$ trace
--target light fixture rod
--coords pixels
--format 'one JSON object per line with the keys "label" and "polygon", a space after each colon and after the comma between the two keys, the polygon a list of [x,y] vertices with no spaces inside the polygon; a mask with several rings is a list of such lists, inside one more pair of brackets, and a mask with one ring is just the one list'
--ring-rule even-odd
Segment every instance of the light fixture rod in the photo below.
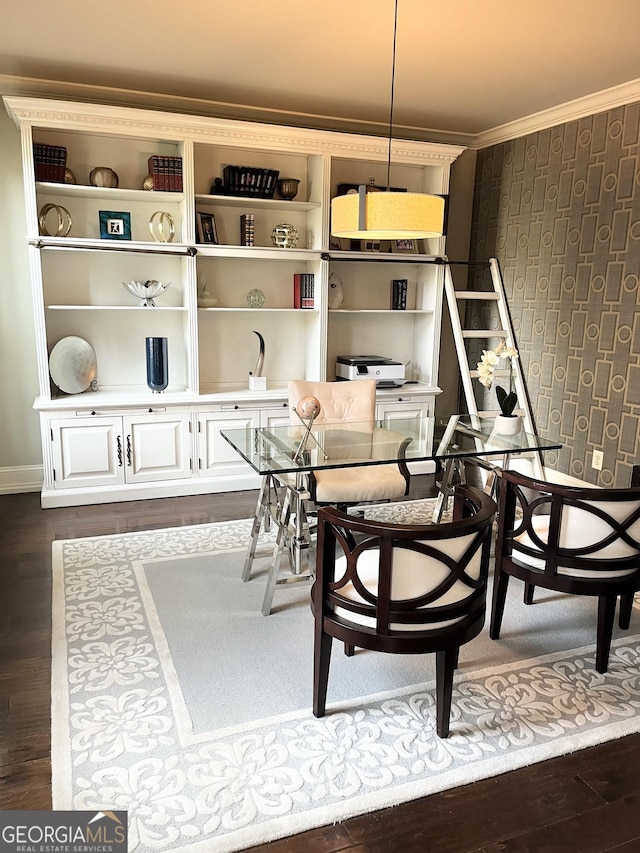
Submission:
{"label": "light fixture rod", "polygon": [[393,41],[391,80],[390,108],[389,121],[388,161],[387,172],[387,191],[390,191],[390,179],[391,159],[392,139],[394,104],[395,77],[396,55],[397,30],[398,10],[398,0],[395,0]]}

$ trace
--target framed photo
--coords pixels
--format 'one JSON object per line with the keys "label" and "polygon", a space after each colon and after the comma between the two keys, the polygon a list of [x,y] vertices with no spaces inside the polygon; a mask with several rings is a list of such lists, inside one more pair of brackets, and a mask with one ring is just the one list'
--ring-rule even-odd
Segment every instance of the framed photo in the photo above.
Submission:
{"label": "framed photo", "polygon": [[196,211],[196,218],[197,242],[205,244],[217,244],[219,243],[214,214]]}
{"label": "framed photo", "polygon": [[391,246],[393,253],[410,254],[418,253],[418,241],[414,239],[403,239],[401,240],[393,240]]}
{"label": "framed photo", "polygon": [[100,231],[100,237],[103,239],[110,239],[131,240],[131,220],[129,212],[115,211],[99,211]]}
{"label": "framed photo", "polygon": [[360,251],[367,252],[381,252],[381,240],[370,240],[364,239],[360,241]]}
{"label": "framed photo", "polygon": [[350,243],[350,241],[341,238],[330,236],[329,239],[329,247],[330,251],[342,251],[346,249],[350,248],[350,246],[345,246],[344,243]]}

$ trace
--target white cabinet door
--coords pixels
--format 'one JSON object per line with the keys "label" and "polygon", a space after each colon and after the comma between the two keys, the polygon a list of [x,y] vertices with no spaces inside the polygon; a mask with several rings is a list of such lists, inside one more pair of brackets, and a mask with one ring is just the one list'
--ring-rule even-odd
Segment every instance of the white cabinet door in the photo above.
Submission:
{"label": "white cabinet door", "polygon": [[282,405],[279,408],[262,410],[260,422],[260,426],[270,429],[279,426],[287,426],[290,422],[290,416],[288,406]]}
{"label": "white cabinet door", "polygon": [[[404,420],[412,418],[419,420],[426,415],[433,414],[433,397],[417,397],[413,399],[409,398],[390,400],[378,400],[376,408],[376,417],[383,421],[383,426],[393,428],[393,420]],[[409,462],[408,467],[411,474],[419,474],[434,473],[436,469],[436,462],[426,461]],[[433,430],[433,424],[422,423],[423,428]],[[431,442],[432,435],[424,437]]]}
{"label": "white cabinet door", "polygon": [[124,448],[122,442],[122,417],[101,417],[99,418],[69,418],[52,420],[50,425],[53,448],[54,483],[56,489],[118,485],[124,483]]}
{"label": "white cabinet door", "polygon": [[191,476],[191,457],[188,413],[173,413],[169,411],[162,415],[157,414],[128,416],[123,417],[126,483],[139,483],[187,478]]}
{"label": "white cabinet door", "polygon": [[[220,434],[223,429],[252,429],[260,426],[260,410],[236,409],[201,412],[198,417],[199,441],[199,471],[201,476],[229,479],[229,488],[255,488],[259,486],[259,476],[240,455]],[[234,477],[237,481],[235,485],[231,485]]]}

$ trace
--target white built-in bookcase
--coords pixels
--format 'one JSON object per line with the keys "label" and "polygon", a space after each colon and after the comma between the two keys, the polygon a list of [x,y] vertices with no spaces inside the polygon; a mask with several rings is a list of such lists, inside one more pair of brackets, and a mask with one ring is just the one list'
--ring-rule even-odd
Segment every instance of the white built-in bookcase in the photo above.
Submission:
{"label": "white built-in bookcase", "polygon": [[[442,267],[424,261],[445,254],[445,237],[421,242],[414,253],[355,251],[329,241],[330,202],[340,183],[386,185],[388,139],[82,103],[6,97],[6,107],[21,132],[29,249],[40,391],[35,404],[41,418],[44,471],[42,506],[69,505],[256,487],[256,477],[220,436],[220,429],[274,423],[286,417],[287,379],[333,380],[337,355],[380,354],[406,364],[411,384],[377,393],[381,417],[431,411],[438,388],[438,361],[442,304]],[[450,165],[463,149],[449,145],[393,140],[393,186],[447,195]],[[86,339],[96,352],[98,390],[64,396],[51,384],[48,353],[61,338],[73,335]],[[300,182],[295,200],[211,195],[210,188],[227,164],[273,169]],[[35,182],[33,142],[64,147],[77,184]],[[145,337],[167,336],[169,353],[169,386],[162,395],[152,394],[146,384]],[[142,190],[152,155],[182,158],[183,192]],[[47,203],[68,209],[73,224],[66,238],[41,235],[38,214]],[[171,283],[154,308],[140,308],[121,282],[152,279]],[[128,212],[131,223],[131,241],[100,238],[99,211]],[[314,273],[314,309],[293,308],[293,274]],[[258,357],[257,331],[264,337],[267,391],[249,391],[248,379]],[[149,221],[156,211],[169,213],[176,229],[172,242],[154,242]],[[196,239],[196,211],[214,216],[219,244],[199,244]],[[300,236],[296,248],[275,248],[270,237],[274,226],[292,224]],[[89,174],[97,166],[111,167],[119,176],[118,188],[91,187]],[[407,309],[390,309],[390,281],[395,278],[408,279]],[[240,217],[248,212],[255,215],[255,246],[240,245]],[[345,299],[338,310],[328,309],[328,282],[339,278]],[[246,294],[257,287],[266,297],[262,308],[249,307]],[[198,297],[204,288],[218,301],[213,307],[198,306]]]}

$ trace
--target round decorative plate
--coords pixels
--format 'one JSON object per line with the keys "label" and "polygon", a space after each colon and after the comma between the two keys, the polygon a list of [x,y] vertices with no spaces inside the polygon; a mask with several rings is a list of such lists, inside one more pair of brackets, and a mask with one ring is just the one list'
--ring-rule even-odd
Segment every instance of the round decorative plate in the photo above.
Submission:
{"label": "round decorative plate", "polygon": [[81,393],[86,390],[96,378],[97,366],[95,353],[91,345],[85,340],[76,336],[68,336],[57,342],[50,353],[49,360],[49,369],[52,380],[61,391],[71,394]]}

